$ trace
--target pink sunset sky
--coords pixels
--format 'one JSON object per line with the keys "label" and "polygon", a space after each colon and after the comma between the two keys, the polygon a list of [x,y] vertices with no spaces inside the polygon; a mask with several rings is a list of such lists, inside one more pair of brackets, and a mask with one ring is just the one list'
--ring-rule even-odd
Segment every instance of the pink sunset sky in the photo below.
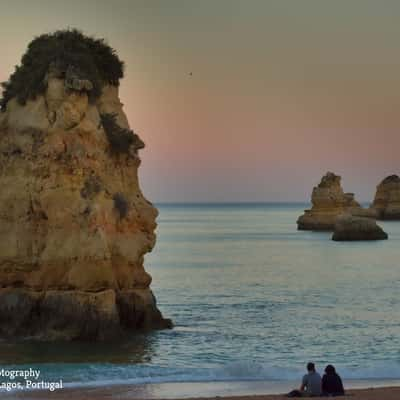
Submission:
{"label": "pink sunset sky", "polygon": [[400,1],[345,0],[325,1],[190,0],[128,1],[72,0],[68,1],[44,0],[33,1],[5,0],[0,3],[0,46],[1,50],[0,81],[6,80],[33,37],[45,32],[71,27],[81,29],[84,33],[105,38],[126,63],[125,77],[121,84],[121,98],[132,127],[147,144],[141,153],[142,163],[140,170],[141,185],[146,196],[155,202],[252,201],[307,201],[313,187],[324,173],[330,170],[342,175],[344,190],[355,192],[360,201],[372,201],[376,185],[387,175],[400,172]]}

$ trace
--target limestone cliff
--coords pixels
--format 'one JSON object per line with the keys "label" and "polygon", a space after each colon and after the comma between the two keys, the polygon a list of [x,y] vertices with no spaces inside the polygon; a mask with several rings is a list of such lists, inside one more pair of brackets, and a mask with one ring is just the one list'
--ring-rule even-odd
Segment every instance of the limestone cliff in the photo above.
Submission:
{"label": "limestone cliff", "polygon": [[[0,113],[0,278],[0,337],[32,337],[42,339],[104,339],[116,337],[124,332],[140,329],[169,327],[172,323],[161,316],[150,288],[151,278],[143,267],[144,255],[154,247],[157,210],[143,196],[138,183],[139,150],[144,144],[130,129],[118,95],[118,85],[103,81],[97,96],[91,96],[94,85],[89,74],[77,73],[73,65],[62,67],[53,63],[48,65],[41,84],[42,90],[22,100],[11,95],[2,102],[3,109]],[[9,87],[14,88],[12,79]]]}
{"label": "limestone cliff", "polygon": [[327,172],[322,178],[318,186],[313,188],[311,200],[312,204],[311,210],[305,210],[304,214],[298,218],[297,222],[299,230],[325,230],[329,231],[334,229],[336,218],[341,214],[345,212],[350,212],[355,215],[363,214],[363,210],[358,202],[354,200],[354,193],[344,193],[341,184],[341,177],[331,172]]}
{"label": "limestone cliff", "polygon": [[392,175],[385,178],[377,187],[376,194],[371,208],[377,212],[379,219],[390,220],[400,220],[400,177],[396,175]]}

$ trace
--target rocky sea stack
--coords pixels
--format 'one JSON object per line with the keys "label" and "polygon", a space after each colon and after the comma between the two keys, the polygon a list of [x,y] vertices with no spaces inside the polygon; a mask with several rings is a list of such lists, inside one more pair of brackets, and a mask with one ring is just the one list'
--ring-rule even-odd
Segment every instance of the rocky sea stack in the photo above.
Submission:
{"label": "rocky sea stack", "polygon": [[368,218],[357,217],[347,214],[345,214],[338,217],[335,224],[332,240],[337,241],[350,241],[373,240],[383,240],[388,239],[387,233],[379,226],[377,224],[375,220]]}
{"label": "rocky sea stack", "polygon": [[313,189],[311,198],[312,206],[311,210],[305,210],[304,214],[297,219],[298,230],[333,231],[336,219],[340,215],[345,212],[350,212],[353,214],[368,214],[367,210],[362,209],[359,203],[355,201],[353,193],[344,193],[341,184],[341,177],[331,172],[327,172],[322,178],[320,183]]}
{"label": "rocky sea stack", "polygon": [[130,128],[118,95],[119,80],[123,75],[123,64],[112,49],[104,41],[87,37],[74,29],[40,36],[31,42],[19,65],[3,87],[0,117],[0,283],[0,337],[72,340],[76,339],[99,340],[118,337],[125,332],[171,326],[171,321],[162,318],[150,288],[151,278],[143,267],[144,255],[154,247],[157,210],[143,196],[138,183],[139,150],[145,145]]}
{"label": "rocky sea stack", "polygon": [[390,175],[383,180],[377,187],[376,194],[371,208],[377,212],[377,218],[384,220],[400,220],[400,177],[396,175]]}

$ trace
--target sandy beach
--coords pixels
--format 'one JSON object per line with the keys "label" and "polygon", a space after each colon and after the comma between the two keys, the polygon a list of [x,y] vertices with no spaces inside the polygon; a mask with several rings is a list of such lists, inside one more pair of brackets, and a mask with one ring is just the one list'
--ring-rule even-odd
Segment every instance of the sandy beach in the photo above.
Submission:
{"label": "sandy beach", "polygon": [[[23,392],[11,395],[5,395],[4,400],[30,399],[35,400],[57,399],[80,400],[86,400],[91,399],[95,400],[124,399],[139,399],[142,397],[137,397],[138,393],[128,385],[109,388],[75,389],[68,389],[52,393],[39,391],[35,392]],[[356,389],[347,391],[345,396],[339,398],[343,399],[378,400],[396,400],[400,399],[400,387],[384,387],[380,388]],[[187,400],[197,399],[198,400],[281,400],[288,398],[281,394],[275,395],[234,396],[221,397],[217,396],[213,397],[195,397]],[[323,399],[327,397],[318,397],[317,399]]]}
{"label": "sandy beach", "polygon": [[[283,392],[282,394],[270,394],[240,395],[240,386],[235,386],[235,382],[232,382],[231,395],[221,396],[209,395],[211,385],[206,384],[186,383],[187,393],[197,393],[189,397],[182,389],[182,384],[179,384],[181,391],[174,390],[175,384],[160,385],[164,387],[161,391],[159,385],[119,385],[104,387],[67,388],[52,392],[39,390],[33,391],[24,391],[7,394],[2,394],[2,399],[7,400],[29,399],[34,400],[45,400],[49,399],[70,400],[86,400],[90,399],[97,400],[124,399],[122,400],[135,399],[162,399],[177,400],[179,399],[192,400],[282,400],[288,398],[283,394],[286,391],[274,389],[270,386],[265,391],[265,393],[276,391],[276,393]],[[352,389],[346,390],[346,395],[339,398],[346,399],[375,400],[396,400],[400,399],[400,386],[388,386],[384,387],[373,387],[358,389]],[[318,397],[319,400],[327,397]]]}

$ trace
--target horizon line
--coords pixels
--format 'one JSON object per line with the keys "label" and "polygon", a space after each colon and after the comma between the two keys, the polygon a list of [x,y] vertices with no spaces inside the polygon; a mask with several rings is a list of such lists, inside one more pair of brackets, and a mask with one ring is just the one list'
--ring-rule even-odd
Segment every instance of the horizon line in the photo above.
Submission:
{"label": "horizon line", "polygon": [[[307,204],[312,205],[311,201],[303,201],[298,200],[294,201],[152,201],[153,204],[160,205],[279,205],[277,204],[286,205],[292,205],[297,204],[302,205]],[[371,201],[358,201],[362,205],[368,205],[372,203]]]}

